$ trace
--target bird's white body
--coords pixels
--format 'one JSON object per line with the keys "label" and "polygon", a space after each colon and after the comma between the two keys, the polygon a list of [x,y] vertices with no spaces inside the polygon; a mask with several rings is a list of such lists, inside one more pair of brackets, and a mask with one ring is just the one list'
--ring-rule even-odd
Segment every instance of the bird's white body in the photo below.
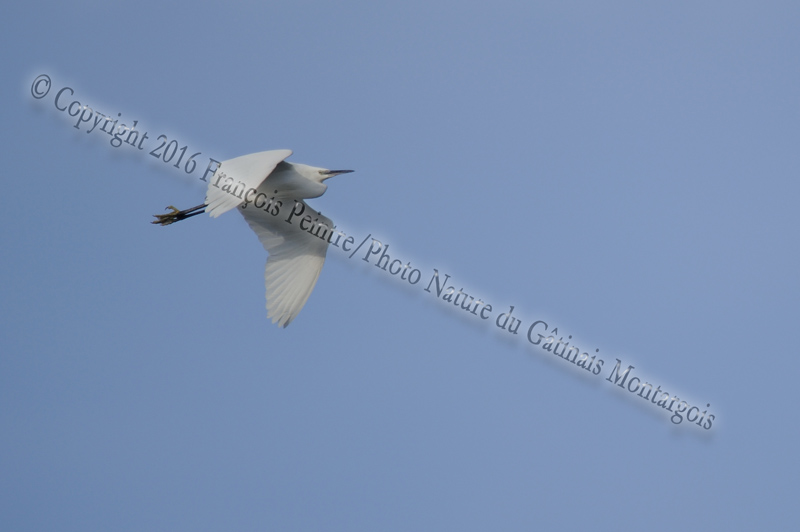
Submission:
{"label": "bird's white body", "polygon": [[284,161],[292,152],[288,150],[273,150],[244,156],[222,162],[209,183],[206,198],[206,210],[211,217],[216,217],[237,206],[269,254],[265,270],[265,277],[268,318],[284,328],[294,319],[303,307],[315,285],[323,266],[329,239],[320,237],[301,225],[302,216],[286,216],[293,209],[313,214],[314,224],[324,224],[332,230],[333,222],[310,208],[302,199],[321,196],[328,187],[322,181],[336,175],[350,171],[335,171]]}

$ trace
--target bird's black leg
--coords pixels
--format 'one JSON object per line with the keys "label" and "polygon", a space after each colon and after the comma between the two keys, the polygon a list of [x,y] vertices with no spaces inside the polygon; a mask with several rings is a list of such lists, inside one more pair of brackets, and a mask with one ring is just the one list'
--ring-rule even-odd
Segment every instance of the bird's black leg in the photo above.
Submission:
{"label": "bird's black leg", "polygon": [[150,222],[154,224],[168,225],[191,217],[203,213],[206,207],[205,203],[185,210],[179,210],[173,206],[168,206],[167,209],[173,211],[169,213],[154,216],[157,220]]}

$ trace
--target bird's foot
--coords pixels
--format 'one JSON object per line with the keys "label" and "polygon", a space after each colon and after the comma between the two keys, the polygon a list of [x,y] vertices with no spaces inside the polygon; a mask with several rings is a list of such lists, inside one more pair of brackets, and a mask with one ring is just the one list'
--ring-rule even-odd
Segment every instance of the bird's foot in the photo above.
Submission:
{"label": "bird's foot", "polygon": [[167,210],[171,210],[171,212],[165,214],[155,215],[156,220],[151,222],[151,223],[165,226],[202,213],[207,205],[203,204],[186,210],[180,210],[171,205],[167,207]]}
{"label": "bird's foot", "polygon": [[157,220],[150,222],[154,224],[168,225],[178,221],[178,216],[182,212],[174,206],[170,205],[165,209],[173,211],[167,214],[153,215]]}

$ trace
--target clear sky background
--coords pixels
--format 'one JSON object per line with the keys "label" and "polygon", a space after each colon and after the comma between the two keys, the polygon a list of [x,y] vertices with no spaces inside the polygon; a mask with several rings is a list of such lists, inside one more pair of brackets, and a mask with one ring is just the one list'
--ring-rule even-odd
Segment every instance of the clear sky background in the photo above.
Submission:
{"label": "clear sky background", "polygon": [[[18,3],[4,7],[2,29],[2,164],[0,286],[0,524],[2,530],[574,530],[578,529],[717,530],[787,529],[797,526],[799,315],[800,8],[796,2],[256,2],[243,6],[202,3]],[[330,179],[327,194],[310,202],[358,242],[369,235],[389,245],[389,254],[421,270],[415,286],[333,248],[307,306],[286,330],[266,320],[263,273],[266,253],[239,214],[204,216],[164,228],[149,223],[166,206],[193,207],[205,197],[199,169],[190,175],[149,155],[161,133],[207,162],[269,149],[292,148],[291,161],[357,172]],[[88,132],[53,104],[62,87],[74,89],[71,99],[148,132],[147,149],[113,148],[104,133]],[[637,376],[714,416],[712,428],[671,421],[669,412],[606,381],[618,359]],[[529,343],[525,331],[538,319],[605,364],[595,376]],[[464,291],[493,305],[485,322],[424,291],[435,269]],[[517,336],[497,328],[495,319],[512,305],[521,325]],[[42,73],[53,80],[49,95],[34,100],[30,85]]]}

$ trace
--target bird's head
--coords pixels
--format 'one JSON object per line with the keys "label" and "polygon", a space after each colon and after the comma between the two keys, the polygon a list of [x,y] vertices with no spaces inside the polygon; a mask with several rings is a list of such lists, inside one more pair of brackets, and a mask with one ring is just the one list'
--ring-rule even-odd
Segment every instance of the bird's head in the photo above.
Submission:
{"label": "bird's head", "polygon": [[318,169],[319,181],[320,182],[337,175],[354,172],[351,170],[338,170]]}
{"label": "bird's head", "polygon": [[282,163],[289,167],[302,177],[311,181],[322,184],[325,180],[340,174],[353,172],[353,170],[332,170],[296,163]]}

